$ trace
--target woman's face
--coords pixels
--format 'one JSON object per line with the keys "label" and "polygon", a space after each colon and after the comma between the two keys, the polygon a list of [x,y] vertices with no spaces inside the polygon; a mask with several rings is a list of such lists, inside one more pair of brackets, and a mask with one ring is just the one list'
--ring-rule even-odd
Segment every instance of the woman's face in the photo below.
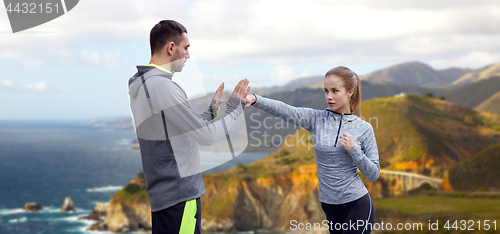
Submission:
{"label": "woman's face", "polygon": [[340,113],[351,113],[350,110],[348,99],[353,93],[355,89],[351,89],[349,93],[345,88],[343,81],[337,76],[331,75],[324,79],[324,84],[325,98],[331,110]]}

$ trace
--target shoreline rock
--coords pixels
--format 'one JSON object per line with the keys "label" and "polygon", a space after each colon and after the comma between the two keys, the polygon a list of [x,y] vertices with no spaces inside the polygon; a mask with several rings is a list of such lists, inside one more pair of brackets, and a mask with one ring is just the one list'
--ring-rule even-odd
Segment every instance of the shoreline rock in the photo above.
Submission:
{"label": "shoreline rock", "polygon": [[107,214],[109,208],[109,204],[107,203],[97,203],[94,209],[87,215],[80,218],[82,220],[87,220],[100,221],[104,220]]}
{"label": "shoreline rock", "polygon": [[97,204],[94,210],[88,215],[81,218],[98,221],[92,225],[86,230],[95,231],[126,232],[147,232],[151,230],[151,212],[146,191],[146,184],[144,178],[143,173],[139,173],[136,179],[134,179],[126,186],[122,189],[116,192],[109,204]]}
{"label": "shoreline rock", "polygon": [[42,206],[34,202],[29,202],[31,203],[26,203],[23,208],[26,211],[30,211],[35,212],[43,209]]}
{"label": "shoreline rock", "polygon": [[61,211],[64,212],[74,212],[77,210],[74,208],[74,204],[71,198],[70,197],[66,197],[64,201],[64,203],[61,208]]}

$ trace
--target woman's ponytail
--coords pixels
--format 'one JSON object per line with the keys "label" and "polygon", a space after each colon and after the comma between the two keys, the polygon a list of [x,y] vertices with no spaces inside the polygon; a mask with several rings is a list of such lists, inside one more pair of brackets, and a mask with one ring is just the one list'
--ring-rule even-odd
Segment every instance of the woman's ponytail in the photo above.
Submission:
{"label": "woman's ponytail", "polygon": [[353,73],[355,76],[356,81],[356,85],[354,88],[354,92],[349,101],[350,107],[351,112],[355,114],[356,116],[361,117],[361,83],[359,78],[357,74],[353,72]]}

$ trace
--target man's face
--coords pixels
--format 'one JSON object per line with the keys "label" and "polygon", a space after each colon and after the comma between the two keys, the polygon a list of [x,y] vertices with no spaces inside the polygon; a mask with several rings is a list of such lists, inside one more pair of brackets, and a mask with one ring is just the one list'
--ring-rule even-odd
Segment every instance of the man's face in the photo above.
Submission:
{"label": "man's face", "polygon": [[172,70],[175,72],[181,72],[188,58],[190,58],[188,47],[190,46],[189,40],[187,34],[188,33],[183,33],[181,42],[177,45],[176,44],[175,50],[172,61]]}

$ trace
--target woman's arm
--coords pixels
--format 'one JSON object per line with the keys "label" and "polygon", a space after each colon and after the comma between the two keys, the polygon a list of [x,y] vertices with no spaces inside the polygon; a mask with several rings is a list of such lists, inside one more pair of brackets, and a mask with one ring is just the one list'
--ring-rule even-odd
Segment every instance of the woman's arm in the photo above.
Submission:
{"label": "woman's arm", "polygon": [[257,94],[247,95],[247,105],[253,105],[253,106],[263,110],[274,116],[282,118],[288,122],[296,125],[310,131],[313,125],[317,110],[311,108],[299,107],[295,107],[287,104],[283,102],[263,97]]}
{"label": "woman's arm", "polygon": [[365,136],[361,146],[357,144],[350,150],[348,152],[351,156],[357,166],[364,176],[368,178],[370,181],[374,182],[378,179],[380,171],[379,159],[379,155],[373,128],[369,123],[369,129],[365,132]]}

